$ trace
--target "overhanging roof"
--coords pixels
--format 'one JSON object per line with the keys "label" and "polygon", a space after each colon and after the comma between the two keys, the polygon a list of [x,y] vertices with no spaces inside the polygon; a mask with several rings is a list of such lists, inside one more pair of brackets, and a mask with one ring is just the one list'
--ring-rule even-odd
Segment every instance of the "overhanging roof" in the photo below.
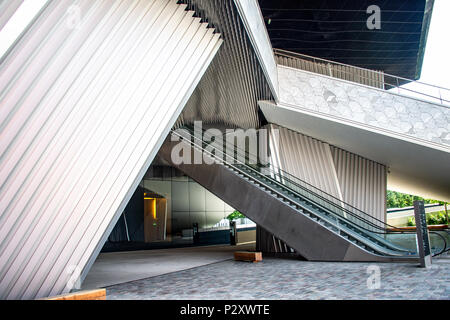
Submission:
{"label": "overhanging roof", "polygon": [[424,197],[446,201],[450,201],[450,165],[448,148],[433,148],[424,144],[419,144],[402,136],[344,121],[333,119],[327,116],[307,111],[295,109],[283,104],[277,104],[267,101],[260,101],[259,104],[265,116],[268,121],[326,142],[335,146],[385,165],[389,168],[388,179],[388,188],[391,190],[420,195]]}
{"label": "overhanging roof", "polygon": [[[259,0],[260,5],[272,43],[273,47],[336,61],[369,69],[381,70],[387,73],[410,79],[418,79],[420,76],[424,53],[434,0],[304,0],[300,1],[284,0]],[[369,16],[366,11],[370,5],[378,5],[381,10],[381,30],[368,30],[366,23]]]}

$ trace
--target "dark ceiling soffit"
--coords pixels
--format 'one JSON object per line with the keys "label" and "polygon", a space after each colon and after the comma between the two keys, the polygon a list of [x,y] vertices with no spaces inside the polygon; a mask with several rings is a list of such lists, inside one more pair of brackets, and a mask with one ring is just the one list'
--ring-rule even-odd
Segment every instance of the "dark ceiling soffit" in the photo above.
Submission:
{"label": "dark ceiling soffit", "polygon": [[420,78],[422,69],[425,52],[428,35],[429,30],[434,6],[434,0],[426,0],[424,11],[424,16],[422,26],[421,36],[419,45],[417,61],[416,67],[415,78],[414,80],[418,80]]}

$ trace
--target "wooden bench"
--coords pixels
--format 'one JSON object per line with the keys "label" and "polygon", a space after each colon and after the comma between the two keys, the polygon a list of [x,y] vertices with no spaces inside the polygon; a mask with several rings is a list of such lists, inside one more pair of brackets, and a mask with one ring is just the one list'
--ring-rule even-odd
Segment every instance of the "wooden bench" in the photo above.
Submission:
{"label": "wooden bench", "polygon": [[106,289],[97,289],[95,290],[91,290],[75,292],[67,294],[51,297],[44,299],[47,300],[106,300]]}
{"label": "wooden bench", "polygon": [[260,252],[239,251],[237,251],[235,252],[234,253],[234,257],[235,261],[248,261],[256,263],[260,261],[262,261],[262,253]]}

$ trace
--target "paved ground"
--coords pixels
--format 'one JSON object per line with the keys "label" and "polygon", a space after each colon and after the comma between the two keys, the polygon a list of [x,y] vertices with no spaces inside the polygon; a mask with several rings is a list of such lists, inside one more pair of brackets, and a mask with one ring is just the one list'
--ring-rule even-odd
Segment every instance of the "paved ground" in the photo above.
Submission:
{"label": "paved ground", "polygon": [[[263,262],[254,264],[229,260],[199,267],[122,284],[107,287],[107,299],[254,299],[450,299],[450,255],[435,261],[431,269],[423,269],[411,264],[334,263],[310,262],[282,259],[265,258]],[[367,269],[371,266],[380,267],[380,289],[369,289],[367,283],[369,275],[374,275],[373,271],[369,274]]]}
{"label": "paved ground", "polygon": [[232,257],[232,252],[239,250],[249,250],[255,247],[253,243],[249,245],[241,245],[237,247],[225,246],[214,246],[168,249],[104,253],[100,254],[91,269],[83,283],[81,289],[93,289],[136,280],[201,266],[229,259]]}

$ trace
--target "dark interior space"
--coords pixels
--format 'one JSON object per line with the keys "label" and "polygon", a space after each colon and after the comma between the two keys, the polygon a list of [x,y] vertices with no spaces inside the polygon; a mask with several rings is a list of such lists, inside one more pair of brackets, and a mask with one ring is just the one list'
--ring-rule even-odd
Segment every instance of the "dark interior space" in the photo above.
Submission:
{"label": "dark interior space", "polygon": [[[301,1],[283,0],[259,0],[259,2],[273,47],[369,69],[384,71],[386,73],[414,80],[418,79],[420,75],[427,33],[429,26],[434,1],[420,0],[305,0]],[[368,30],[367,19],[371,16],[367,12],[367,8],[372,5],[377,5],[380,9],[380,29]]]}

